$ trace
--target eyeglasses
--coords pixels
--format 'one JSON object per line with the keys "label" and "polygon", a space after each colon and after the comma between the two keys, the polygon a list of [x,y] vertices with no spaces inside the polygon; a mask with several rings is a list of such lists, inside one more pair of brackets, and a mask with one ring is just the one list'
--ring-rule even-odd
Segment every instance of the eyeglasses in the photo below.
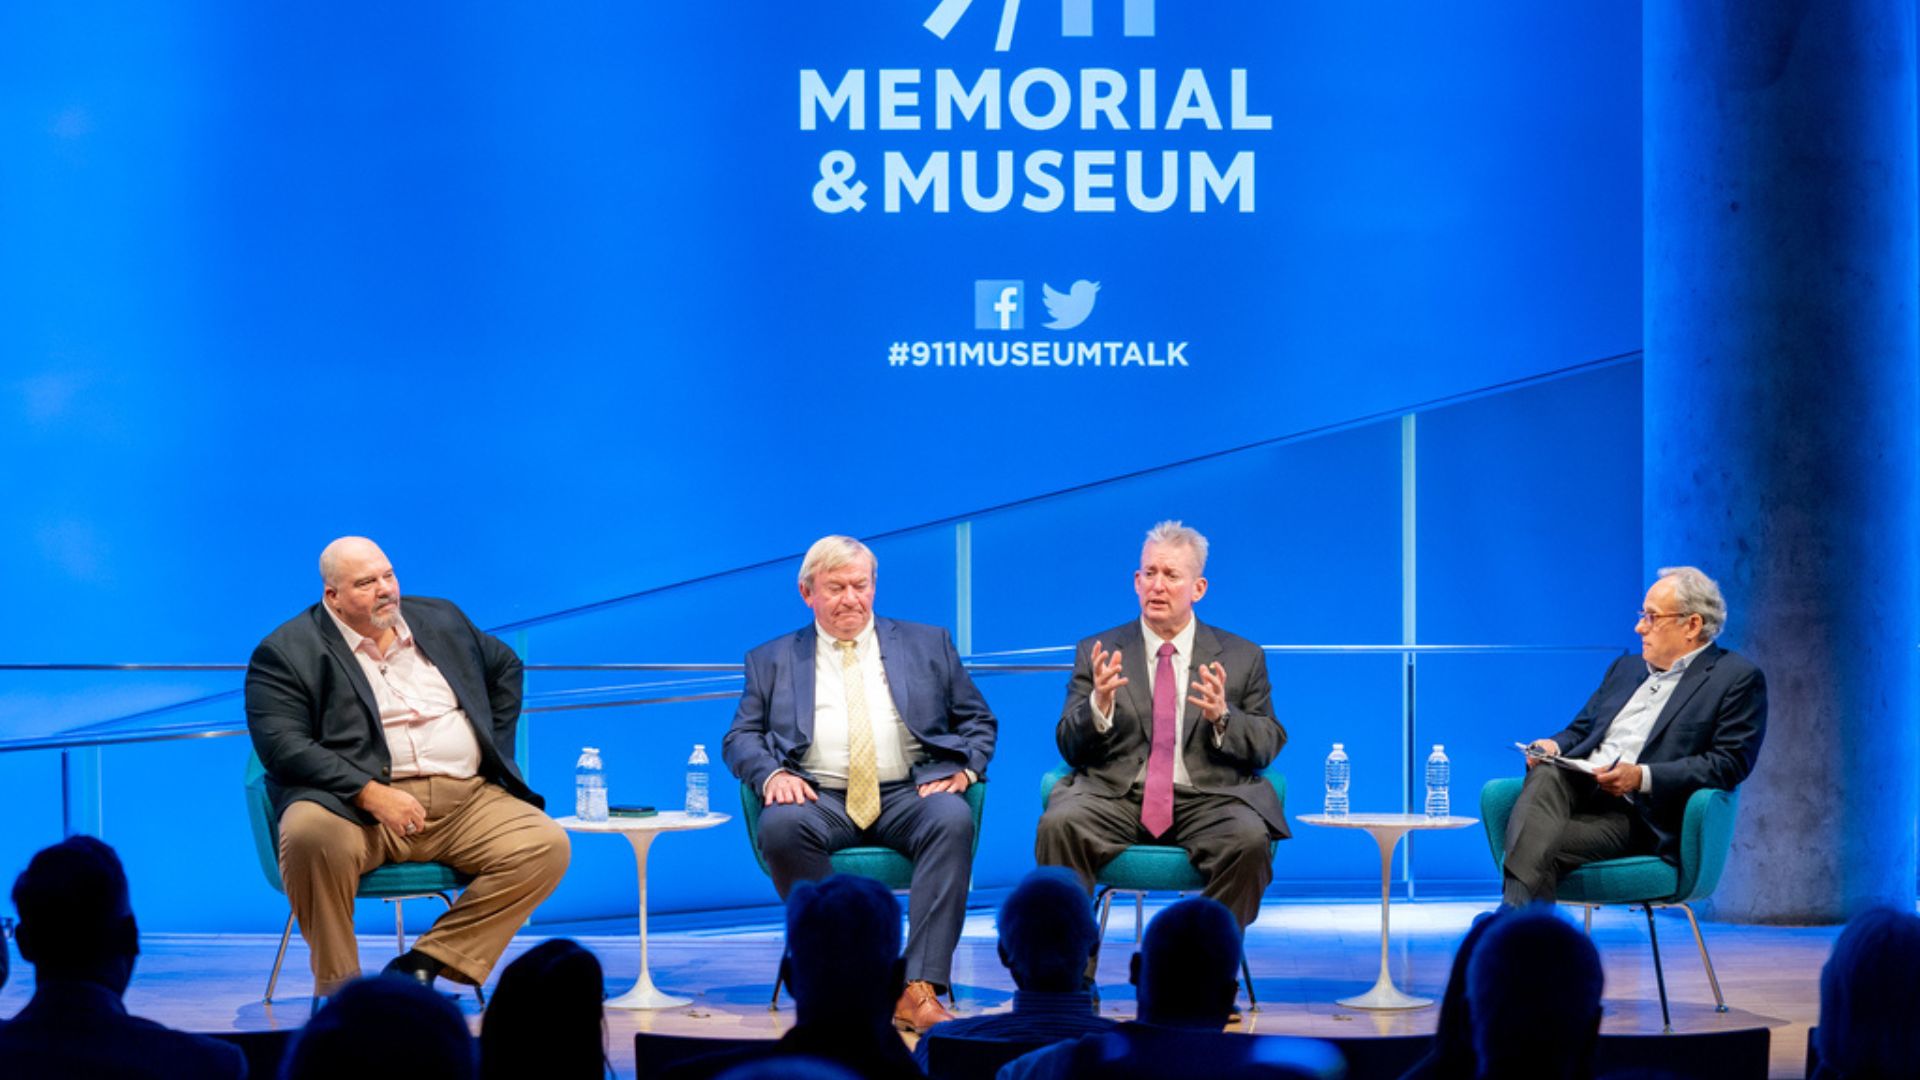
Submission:
{"label": "eyeglasses", "polygon": [[1645,610],[1636,611],[1636,622],[1643,621],[1653,624],[1657,624],[1658,620],[1665,618],[1685,618],[1695,613],[1685,611],[1665,613]]}

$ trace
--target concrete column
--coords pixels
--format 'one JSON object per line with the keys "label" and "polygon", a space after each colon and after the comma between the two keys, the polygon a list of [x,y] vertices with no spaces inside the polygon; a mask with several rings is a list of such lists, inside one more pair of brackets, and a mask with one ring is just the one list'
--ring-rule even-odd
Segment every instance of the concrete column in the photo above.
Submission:
{"label": "concrete column", "polygon": [[1643,12],[1645,254],[1644,551],[1647,567],[1694,563],[1722,582],[1732,614],[1722,643],[1755,659],[1767,673],[1772,716],[1757,771],[1744,787],[1732,857],[1711,909],[1720,917],[1753,922],[1837,922],[1874,903],[1915,904],[1917,815],[1920,811],[1920,573],[1916,572],[1920,538],[1920,376],[1916,372],[1917,241],[1915,7],[1911,0],[1649,0]]}

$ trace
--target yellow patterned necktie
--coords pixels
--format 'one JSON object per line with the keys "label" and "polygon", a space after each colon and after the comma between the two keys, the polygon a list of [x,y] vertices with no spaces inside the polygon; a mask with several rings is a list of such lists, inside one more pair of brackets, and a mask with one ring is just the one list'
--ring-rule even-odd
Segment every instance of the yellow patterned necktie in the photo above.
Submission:
{"label": "yellow patterned necktie", "polygon": [[880,802],[875,745],[867,705],[864,684],[854,641],[835,641],[841,652],[848,730],[849,759],[846,804],[850,818],[857,827],[865,830],[880,814]]}

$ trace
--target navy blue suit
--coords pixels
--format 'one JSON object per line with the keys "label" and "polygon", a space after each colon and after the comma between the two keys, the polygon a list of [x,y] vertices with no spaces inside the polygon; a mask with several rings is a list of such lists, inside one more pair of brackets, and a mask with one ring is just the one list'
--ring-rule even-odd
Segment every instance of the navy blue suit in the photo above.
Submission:
{"label": "navy blue suit", "polygon": [[[1590,777],[1548,765],[1532,768],[1509,822],[1505,871],[1507,900],[1552,899],[1558,878],[1585,862],[1628,854],[1654,854],[1672,863],[1678,860],[1679,832],[1688,798],[1700,788],[1734,789],[1753,771],[1765,733],[1767,705],[1764,675],[1751,661],[1711,643],[1690,662],[1650,730],[1637,763],[1651,774],[1652,791],[1634,793],[1630,800],[1604,794]],[[1647,664],[1638,654],[1617,658],[1592,696],[1567,727],[1551,738],[1568,758],[1585,758],[1601,745],[1610,724],[1648,676]]]}
{"label": "navy blue suit", "polygon": [[875,633],[894,707],[922,750],[908,780],[881,785],[881,816],[863,831],[846,814],[844,792],[822,788],[801,763],[813,740],[817,629],[813,623],[751,650],[746,657],[746,686],[723,746],[723,758],[734,775],[763,794],[768,778],[781,768],[815,785],[819,802],[766,806],[760,819],[760,845],[782,898],[795,882],[829,876],[831,852],[864,843],[888,846],[912,858],[916,867],[909,900],[910,933],[905,953],[907,978],[948,985],[952,954],[962,927],[971,871],[973,832],[971,811],[963,797],[944,792],[921,798],[916,787],[969,768],[982,780],[995,745],[998,723],[961,663],[947,632],[943,628],[875,617]]}

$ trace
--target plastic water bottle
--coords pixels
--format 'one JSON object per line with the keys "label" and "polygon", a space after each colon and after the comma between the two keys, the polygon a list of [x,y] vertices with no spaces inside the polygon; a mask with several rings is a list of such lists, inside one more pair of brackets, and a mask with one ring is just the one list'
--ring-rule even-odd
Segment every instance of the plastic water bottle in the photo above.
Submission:
{"label": "plastic water bottle", "polygon": [[576,765],[576,800],[575,815],[580,821],[595,822],[608,821],[608,803],[604,770],[597,748],[585,747]]}
{"label": "plastic water bottle", "polygon": [[686,781],[685,815],[692,818],[705,817],[709,812],[709,760],[703,744],[696,744],[689,759]]}
{"label": "plastic water bottle", "polygon": [[1450,781],[1450,762],[1441,744],[1435,744],[1426,764],[1426,816],[1431,819],[1445,818],[1450,816],[1449,785]]}
{"label": "plastic water bottle", "polygon": [[1339,818],[1347,817],[1349,812],[1348,790],[1350,779],[1350,763],[1342,743],[1334,743],[1332,751],[1326,759],[1325,772],[1326,791],[1325,804],[1325,816]]}

